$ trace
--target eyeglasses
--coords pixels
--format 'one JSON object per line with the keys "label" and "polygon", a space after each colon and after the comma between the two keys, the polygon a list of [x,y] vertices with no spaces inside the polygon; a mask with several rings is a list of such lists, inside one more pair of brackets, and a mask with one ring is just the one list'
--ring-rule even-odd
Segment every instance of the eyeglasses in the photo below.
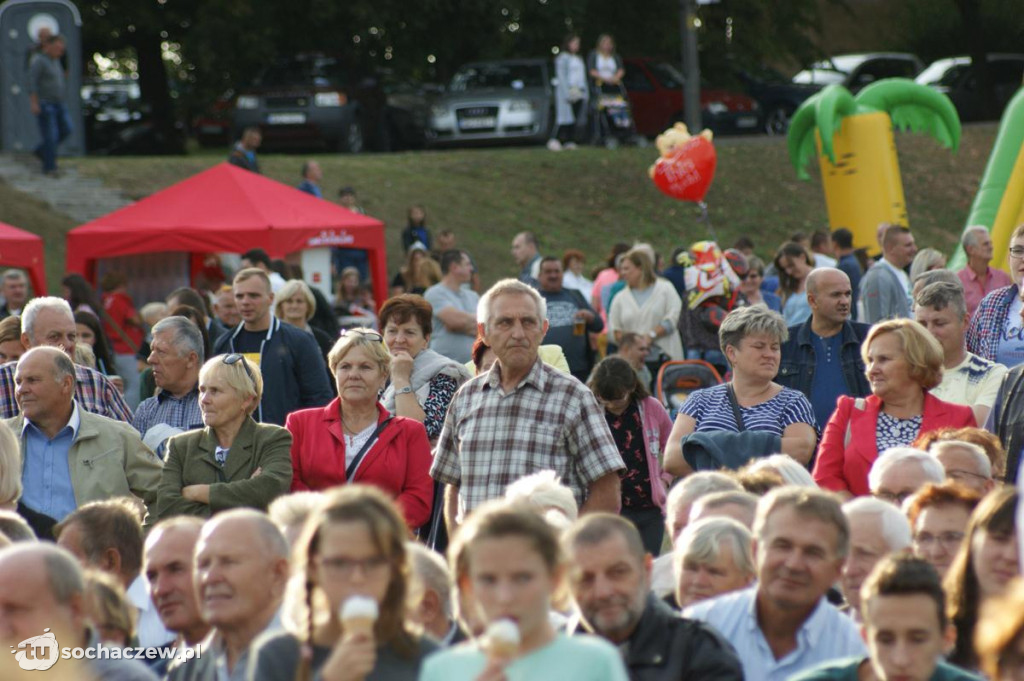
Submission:
{"label": "eyeglasses", "polygon": [[1020,258],[1024,257],[1024,246],[1015,246],[1011,248],[1010,247],[1009,252],[1010,256],[1014,258]]}
{"label": "eyeglasses", "polygon": [[340,332],[340,337],[344,337],[351,335],[359,336],[377,342],[383,342],[384,340],[382,335],[374,331],[355,329],[345,329]]}
{"label": "eyeglasses", "polygon": [[956,532],[950,531],[933,535],[929,533],[921,533],[913,538],[914,544],[920,547],[928,547],[932,545],[936,542],[946,549],[956,549],[961,543],[965,535],[963,532]]}
{"label": "eyeglasses", "polygon": [[901,506],[905,500],[914,494],[914,491],[908,491],[910,490],[897,493],[884,491],[880,491],[872,494],[873,497],[895,504],[897,506]]}
{"label": "eyeglasses", "polygon": [[965,482],[971,478],[976,478],[987,482],[991,478],[973,472],[961,469],[950,469],[946,471],[947,476],[957,482]]}
{"label": "eyeglasses", "polygon": [[361,570],[364,575],[371,576],[377,576],[390,564],[386,557],[379,555],[370,558],[362,559],[354,559],[338,557],[334,558],[321,557],[317,560],[323,568],[333,576],[343,578],[351,578],[357,569]]}
{"label": "eyeglasses", "polygon": [[233,353],[224,356],[222,360],[223,363],[230,366],[240,362],[246,374],[250,380],[254,388],[256,387],[256,381],[254,376],[246,361],[244,361],[244,355],[237,353]]}

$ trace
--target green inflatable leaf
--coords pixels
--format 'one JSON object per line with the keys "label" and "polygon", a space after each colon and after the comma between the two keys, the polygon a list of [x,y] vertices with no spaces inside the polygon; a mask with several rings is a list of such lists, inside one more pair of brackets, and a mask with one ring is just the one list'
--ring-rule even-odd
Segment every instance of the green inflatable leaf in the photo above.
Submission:
{"label": "green inflatable leaf", "polygon": [[892,78],[879,81],[866,87],[856,97],[856,102],[861,108],[888,112],[896,129],[929,134],[943,146],[955,151],[959,146],[961,126],[955,107],[946,95],[908,79]]}
{"label": "green inflatable leaf", "polygon": [[857,104],[851,93],[844,87],[837,84],[826,86],[821,92],[815,106],[817,123],[821,138],[823,154],[834,164],[835,162],[833,137],[840,131],[843,117],[857,113]]}
{"label": "green inflatable leaf", "polygon": [[815,155],[814,133],[816,128],[816,110],[815,105],[820,95],[820,91],[804,101],[796,111],[791,119],[787,139],[790,160],[796,171],[799,179],[808,180],[809,176],[806,167],[811,158]]}

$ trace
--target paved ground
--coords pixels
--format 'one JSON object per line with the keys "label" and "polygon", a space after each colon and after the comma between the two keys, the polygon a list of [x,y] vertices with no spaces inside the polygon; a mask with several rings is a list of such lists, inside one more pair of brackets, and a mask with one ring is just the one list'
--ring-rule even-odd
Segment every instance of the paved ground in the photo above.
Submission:
{"label": "paved ground", "polygon": [[48,204],[52,209],[69,217],[77,224],[85,223],[131,203],[120,192],[106,187],[98,179],[81,177],[74,168],[62,167],[59,178],[44,177],[39,170],[39,163],[33,156],[24,154],[0,154],[0,179],[19,191],[30,195]]}

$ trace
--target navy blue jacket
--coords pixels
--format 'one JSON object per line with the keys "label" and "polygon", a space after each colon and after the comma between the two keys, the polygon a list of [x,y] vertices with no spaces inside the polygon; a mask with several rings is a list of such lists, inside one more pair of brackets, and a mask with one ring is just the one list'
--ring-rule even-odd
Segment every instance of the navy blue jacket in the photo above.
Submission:
{"label": "navy blue jacket", "polygon": [[[789,327],[789,339],[781,348],[781,360],[779,372],[775,380],[780,385],[800,391],[810,400],[816,363],[813,343],[811,339],[811,318],[802,324]],[[846,384],[845,394],[855,397],[864,397],[871,394],[870,386],[865,375],[865,367],[861,355],[861,345],[869,330],[871,325],[848,321],[844,325],[842,331],[841,357],[842,369]],[[818,424],[823,428],[825,424]]]}
{"label": "navy blue jacket", "polygon": [[[260,368],[264,383],[263,393],[259,409],[252,415],[257,421],[283,426],[287,415],[294,410],[327,405],[334,397],[328,379],[328,375],[321,352],[313,335],[272,317],[271,324],[261,345]],[[240,323],[236,328],[224,334],[215,344],[213,355],[236,352],[233,340],[244,326]]]}

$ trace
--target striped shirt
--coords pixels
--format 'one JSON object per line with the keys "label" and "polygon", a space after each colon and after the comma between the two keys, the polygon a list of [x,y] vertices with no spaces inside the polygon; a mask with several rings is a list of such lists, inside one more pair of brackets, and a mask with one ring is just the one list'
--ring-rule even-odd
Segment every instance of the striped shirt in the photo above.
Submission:
{"label": "striped shirt", "polygon": [[[104,375],[90,368],[75,364],[76,376],[75,400],[85,411],[128,423],[132,422],[132,413],[120,392]],[[15,397],[15,385],[14,376],[17,362],[9,362],[0,366],[0,419],[12,418],[18,415],[20,410]]]}
{"label": "striped shirt", "polygon": [[[781,437],[785,428],[794,423],[805,423],[817,429],[813,408],[803,393],[789,388],[785,388],[771,399],[751,407],[739,406],[745,430],[770,432]],[[740,432],[728,398],[727,384],[720,384],[709,388],[697,390],[689,395],[680,412],[692,417],[696,422],[695,432],[725,431]]]}
{"label": "striped shirt", "polygon": [[555,470],[562,482],[572,490],[578,504],[585,502],[590,484],[605,475],[625,468],[600,406],[593,395],[581,382],[546,365],[538,359],[527,376],[508,394],[501,387],[500,365],[464,384],[452,400],[436,450],[431,475],[436,481],[459,486],[459,518],[489,500],[503,497],[507,486],[522,477],[545,469]]}
{"label": "striped shirt", "polygon": [[990,408],[994,405],[1002,381],[1008,370],[1005,366],[988,360],[967,351],[963,361],[955,367],[944,370],[940,385],[931,390],[931,394],[944,401],[969,406],[978,406]]}

